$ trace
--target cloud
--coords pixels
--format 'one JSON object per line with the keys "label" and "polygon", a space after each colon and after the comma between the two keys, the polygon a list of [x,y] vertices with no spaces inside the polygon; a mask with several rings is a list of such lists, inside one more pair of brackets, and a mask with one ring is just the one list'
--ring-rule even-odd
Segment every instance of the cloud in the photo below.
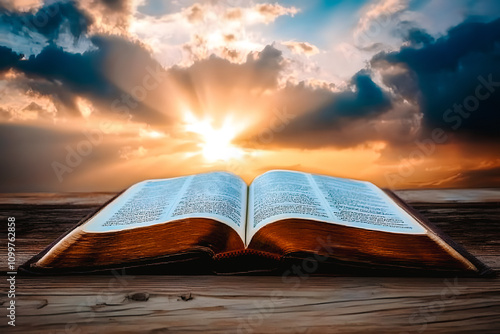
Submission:
{"label": "cloud", "polygon": [[11,113],[7,110],[3,108],[0,108],[0,121],[4,122],[5,121],[9,121],[11,117]]}
{"label": "cloud", "polygon": [[[209,114],[216,119],[221,118],[225,113],[232,112],[243,118],[245,111],[248,115],[248,108],[257,109],[270,98],[265,93],[277,89],[279,76],[284,66],[282,53],[272,46],[268,45],[259,52],[253,52],[248,54],[244,63],[233,63],[226,59],[221,58],[214,55],[206,59],[200,60],[187,67],[173,67],[168,72],[175,89],[175,99],[190,108],[193,112],[201,114]],[[180,114],[184,111],[181,107]]]}
{"label": "cloud", "polygon": [[243,21],[247,23],[265,23],[267,24],[273,22],[278,17],[288,15],[292,17],[300,11],[295,7],[285,7],[276,3],[275,4],[263,3],[262,4],[258,4],[251,7],[238,7],[226,9],[223,18],[230,21]]}
{"label": "cloud", "polygon": [[[377,55],[370,61],[373,67],[381,71],[383,82],[402,98],[417,102],[423,114],[425,124],[428,129],[440,127],[448,131],[478,140],[482,138],[498,137],[497,125],[500,121],[498,110],[500,103],[500,60],[498,56],[500,49],[500,19],[485,23],[467,21],[449,30],[447,35],[434,40],[424,31],[411,30],[411,43],[394,52],[384,52]],[[420,43],[419,47],[415,46],[415,42]]]}
{"label": "cloud", "polygon": [[298,54],[313,55],[319,53],[319,51],[317,47],[307,42],[287,41],[281,43],[294,53]]}
{"label": "cloud", "polygon": [[[299,10],[292,6],[266,3],[254,4],[236,3],[230,6],[226,2],[214,1],[204,1],[192,4],[180,3],[175,6],[175,10],[165,13],[148,15],[143,12],[133,11],[131,22],[127,32],[131,37],[139,39],[150,46],[156,58],[161,60],[162,64],[166,66],[178,65],[188,66],[196,61],[208,58],[213,54],[236,63],[242,63],[246,61],[246,55],[251,52],[260,50],[272,41],[266,42],[269,38],[264,31],[269,28],[261,26],[272,24],[278,17],[295,15]],[[256,28],[259,24],[262,28]]]}
{"label": "cloud", "polygon": [[283,89],[275,93],[277,97],[274,108],[288,115],[283,129],[273,134],[273,145],[281,146],[309,148],[315,147],[330,146],[344,147],[355,146],[367,141],[372,141],[380,139],[374,120],[390,110],[392,106],[390,96],[374,83],[369,74],[365,71],[361,71],[351,78],[350,85],[341,90],[333,91],[329,89],[308,86],[303,82],[296,85],[288,85]]}
{"label": "cloud", "polygon": [[119,92],[115,86],[107,80],[104,73],[103,62],[105,56],[101,50],[86,52],[82,54],[75,54],[66,52],[61,48],[54,45],[49,45],[38,56],[32,56],[27,60],[18,62],[14,67],[29,76],[42,78],[52,82],[59,81],[64,87],[78,94],[90,94],[99,97],[103,97],[107,96],[114,97],[118,96]]}
{"label": "cloud", "polygon": [[23,108],[23,111],[33,112],[37,114],[39,116],[37,117],[52,118],[53,114],[53,113],[47,110],[36,102],[31,102],[30,104]]}
{"label": "cloud", "polygon": [[379,31],[382,28],[386,27],[390,22],[394,20],[393,17],[399,14],[408,8],[409,0],[377,0],[365,8],[365,12],[362,13],[354,32],[355,39],[361,40],[363,34],[373,35],[375,33],[369,30]]}
{"label": "cloud", "polygon": [[123,12],[127,10],[130,2],[129,0],[95,0],[94,3],[99,3],[103,4],[106,8],[115,12]]}
{"label": "cloud", "polygon": [[293,16],[298,12],[297,8],[293,7],[285,7],[278,4],[259,4],[252,8],[257,13],[261,15],[265,23],[273,22],[277,17],[285,15],[289,15]]}
{"label": "cloud", "polygon": [[[10,85],[15,85],[26,91],[34,91],[42,95],[51,96],[65,105],[67,109],[75,115],[80,114],[75,101],[79,96],[90,98],[104,113],[116,114],[123,110],[127,110],[126,114],[138,120],[165,122],[167,116],[160,111],[154,110],[153,106],[157,106],[162,101],[159,90],[147,90],[144,86],[144,81],[148,80],[149,86],[154,84],[155,88],[159,87],[162,82],[155,83],[156,72],[164,72],[164,70],[142,46],[119,37],[101,36],[96,36],[91,38],[96,48],[82,53],[72,53],[52,44],[43,49],[38,55],[24,59],[5,49],[0,49],[0,52],[9,54],[11,61],[3,67],[4,71],[10,68],[24,76],[18,76],[10,80]],[[127,102],[124,102],[128,95]]]}
{"label": "cloud", "polygon": [[69,31],[73,37],[77,39],[86,33],[92,23],[91,17],[79,8],[76,2],[71,1],[67,2],[57,2],[40,7],[36,12],[19,12],[0,7],[0,26],[14,34],[29,37],[28,30],[42,35],[50,41],[56,40],[63,31]]}
{"label": "cloud", "polygon": [[[2,79],[6,81],[10,92],[16,94],[22,92],[27,96],[30,92],[52,98],[58,111],[54,116],[81,115],[77,101],[81,97],[88,98],[100,112],[111,114],[126,110],[127,117],[133,115],[137,119],[164,122],[166,118],[161,112],[153,109],[161,102],[158,92],[148,91],[147,97],[139,96],[133,92],[143,93],[145,78],[152,72],[164,71],[143,44],[130,40],[127,35],[117,36],[90,34],[91,28],[96,22],[94,18],[99,17],[97,23],[102,24],[101,18],[115,14],[126,14],[130,6],[130,1],[85,0],[78,3],[73,1],[49,2],[34,10],[23,12],[0,6],[0,31],[8,31],[11,37],[7,42],[8,46],[0,46],[0,74],[5,73]],[[26,119],[23,114],[29,114],[17,103],[9,103],[16,106],[13,114],[15,119]],[[67,36],[72,36],[74,45],[87,41],[84,47],[78,50],[66,44]],[[124,97],[133,95],[126,102],[134,108],[123,108]],[[102,10],[98,16],[93,16],[98,9]],[[24,50],[28,51],[26,56],[22,54]],[[29,98],[26,104],[32,103]]]}
{"label": "cloud", "polygon": [[134,6],[139,2],[132,0],[80,0],[81,5],[88,14],[92,16],[94,22],[90,28],[89,32],[93,34],[113,34],[125,36],[129,34],[130,25],[133,20]]}
{"label": "cloud", "polygon": [[263,89],[276,88],[280,71],[283,69],[283,61],[282,52],[271,45],[267,45],[259,52],[253,52],[248,54],[244,63],[240,64],[234,64],[222,58],[215,56],[196,62],[191,66],[184,68],[175,68],[171,71],[178,73],[185,73],[192,77],[190,82],[196,85],[197,82],[202,82],[204,77],[212,81],[214,85],[219,79],[225,86],[228,82],[223,79],[230,80],[231,76],[236,83],[239,78],[248,83],[250,89],[259,87]]}
{"label": "cloud", "polygon": [[190,23],[195,23],[200,22],[202,21],[204,17],[203,10],[201,6],[197,4],[196,4],[188,8],[187,18]]}
{"label": "cloud", "polygon": [[434,42],[435,41],[434,37],[429,34],[425,31],[421,29],[415,28],[409,28],[405,33],[403,37],[405,42],[407,46],[417,47],[430,44]]}
{"label": "cloud", "polygon": [[42,0],[3,0],[3,1],[2,5],[6,8],[12,10],[18,10],[16,11],[23,10],[29,10],[40,6],[42,2]]}
{"label": "cloud", "polygon": [[4,46],[0,46],[0,73],[13,67],[23,56],[22,54],[19,54],[8,48]]}
{"label": "cloud", "polygon": [[327,105],[321,110],[309,117],[312,119],[316,118],[314,126],[322,127],[324,126],[328,127],[334,124],[336,119],[344,117],[351,118],[365,117],[374,114],[387,110],[391,105],[389,97],[384,93],[380,87],[376,85],[368,74],[362,71],[353,77],[351,83],[353,91],[347,90],[342,93],[332,93],[332,103]]}

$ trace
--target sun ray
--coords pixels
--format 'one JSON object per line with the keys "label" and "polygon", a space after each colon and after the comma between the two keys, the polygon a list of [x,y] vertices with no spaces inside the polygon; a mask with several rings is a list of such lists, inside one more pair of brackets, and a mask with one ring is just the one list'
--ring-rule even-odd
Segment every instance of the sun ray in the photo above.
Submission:
{"label": "sun ray", "polygon": [[185,114],[185,131],[198,134],[201,142],[198,145],[201,149],[203,156],[207,162],[226,161],[230,159],[236,159],[241,157],[244,155],[244,151],[240,148],[234,145],[232,142],[240,130],[228,115],[219,128],[214,128],[212,119],[208,118],[202,119],[198,119],[192,112],[188,111]]}

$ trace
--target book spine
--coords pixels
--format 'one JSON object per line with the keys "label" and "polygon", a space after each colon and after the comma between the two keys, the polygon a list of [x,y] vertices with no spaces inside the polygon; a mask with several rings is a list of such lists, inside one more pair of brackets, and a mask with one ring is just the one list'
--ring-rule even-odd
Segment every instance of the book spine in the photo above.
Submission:
{"label": "book spine", "polygon": [[268,258],[279,261],[282,257],[279,255],[267,252],[254,250],[250,249],[243,249],[245,250],[240,250],[227,252],[219,253],[214,256],[214,260],[220,260],[249,255],[256,255],[256,256]]}

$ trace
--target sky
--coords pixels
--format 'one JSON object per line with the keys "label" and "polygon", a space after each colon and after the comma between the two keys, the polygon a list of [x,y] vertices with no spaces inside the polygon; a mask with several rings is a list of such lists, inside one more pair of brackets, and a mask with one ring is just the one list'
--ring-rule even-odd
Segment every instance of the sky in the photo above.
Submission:
{"label": "sky", "polygon": [[145,179],[174,177],[217,170],[233,171],[247,182],[269,169],[287,169],[366,180],[391,189],[500,187],[500,1],[441,0],[266,1],[62,0],[1,0],[0,13],[0,192],[64,191],[116,191]]}

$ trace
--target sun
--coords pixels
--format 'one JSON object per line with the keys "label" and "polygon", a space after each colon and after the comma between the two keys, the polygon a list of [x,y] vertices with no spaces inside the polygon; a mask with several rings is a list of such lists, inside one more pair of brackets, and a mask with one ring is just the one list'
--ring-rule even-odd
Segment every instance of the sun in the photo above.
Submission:
{"label": "sun", "polygon": [[201,140],[199,144],[202,154],[207,162],[225,161],[242,157],[245,152],[241,149],[231,143],[239,132],[239,128],[232,121],[232,119],[228,115],[220,127],[214,128],[212,124],[212,120],[207,118],[200,120],[190,112],[186,112],[185,117],[186,131],[198,134]]}

